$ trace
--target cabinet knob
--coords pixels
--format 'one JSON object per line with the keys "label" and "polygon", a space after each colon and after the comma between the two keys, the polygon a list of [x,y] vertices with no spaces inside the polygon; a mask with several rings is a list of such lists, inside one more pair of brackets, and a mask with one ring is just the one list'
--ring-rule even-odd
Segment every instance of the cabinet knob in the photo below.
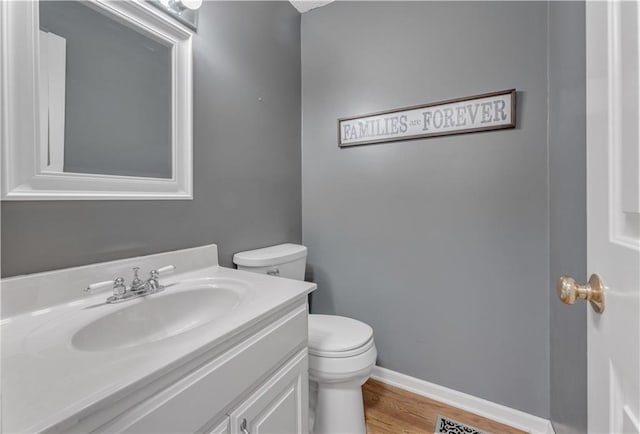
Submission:
{"label": "cabinet knob", "polygon": [[247,420],[245,419],[243,419],[240,425],[240,430],[242,434],[250,434],[250,433],[247,428]]}

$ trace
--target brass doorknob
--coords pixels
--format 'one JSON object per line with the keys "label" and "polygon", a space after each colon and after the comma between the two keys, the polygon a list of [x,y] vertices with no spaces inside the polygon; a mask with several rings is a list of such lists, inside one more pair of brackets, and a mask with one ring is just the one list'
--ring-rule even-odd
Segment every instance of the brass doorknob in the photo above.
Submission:
{"label": "brass doorknob", "polygon": [[602,313],[605,307],[604,302],[604,291],[605,287],[600,278],[597,274],[592,274],[587,284],[583,285],[577,284],[574,278],[562,276],[558,279],[557,286],[558,297],[566,304],[574,304],[577,299],[581,299],[588,300],[595,312]]}

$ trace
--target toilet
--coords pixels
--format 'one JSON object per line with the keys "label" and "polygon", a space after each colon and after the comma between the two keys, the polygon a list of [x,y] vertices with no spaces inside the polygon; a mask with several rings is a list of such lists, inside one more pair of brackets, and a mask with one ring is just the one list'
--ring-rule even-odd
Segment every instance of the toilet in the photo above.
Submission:
{"label": "toilet", "polygon": [[[366,434],[361,386],[367,381],[375,364],[377,353],[374,343],[372,327],[354,319],[332,315],[310,314],[308,324],[310,415],[310,431],[316,434]],[[294,244],[283,244],[265,248],[237,253],[233,259],[239,270],[249,271],[298,280],[304,280],[307,251],[305,246]]]}

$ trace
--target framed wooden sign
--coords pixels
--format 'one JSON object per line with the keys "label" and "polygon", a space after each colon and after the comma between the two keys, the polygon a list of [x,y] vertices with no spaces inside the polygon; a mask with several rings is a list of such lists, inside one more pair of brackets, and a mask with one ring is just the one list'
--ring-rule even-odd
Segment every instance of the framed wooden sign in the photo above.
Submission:
{"label": "framed wooden sign", "polygon": [[388,142],[501,129],[516,128],[516,89],[501,91],[427,104],[339,119],[338,124],[338,143],[341,147]]}

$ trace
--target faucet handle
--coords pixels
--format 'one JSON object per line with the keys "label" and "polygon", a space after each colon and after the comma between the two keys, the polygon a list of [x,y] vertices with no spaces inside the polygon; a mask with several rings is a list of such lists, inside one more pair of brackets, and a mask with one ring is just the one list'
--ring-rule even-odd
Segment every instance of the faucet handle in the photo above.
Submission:
{"label": "faucet handle", "polygon": [[124,284],[124,278],[119,277],[114,280],[102,281],[93,283],[83,290],[86,293],[92,294],[110,287],[116,291],[120,291],[123,289],[127,290]]}
{"label": "faucet handle", "polygon": [[119,277],[114,280],[113,289],[113,295],[116,297],[121,297],[125,295],[127,291],[124,278],[123,277]]}
{"label": "faucet handle", "polygon": [[107,289],[105,288],[111,287],[115,284],[115,280],[110,280],[106,281],[96,282],[89,285],[83,291],[86,293],[94,293],[100,290]]}
{"label": "faucet handle", "polygon": [[155,270],[159,273],[157,274],[162,274],[171,272],[175,271],[175,268],[177,268],[173,265],[168,265]]}
{"label": "faucet handle", "polygon": [[150,273],[152,278],[157,278],[161,274],[172,272],[176,269],[174,265],[168,265],[166,266],[152,270]]}
{"label": "faucet handle", "polygon": [[147,281],[148,286],[152,291],[157,292],[163,290],[164,286],[159,283],[158,279],[161,274],[171,272],[175,270],[175,266],[170,265],[159,268],[151,270],[150,277]]}

